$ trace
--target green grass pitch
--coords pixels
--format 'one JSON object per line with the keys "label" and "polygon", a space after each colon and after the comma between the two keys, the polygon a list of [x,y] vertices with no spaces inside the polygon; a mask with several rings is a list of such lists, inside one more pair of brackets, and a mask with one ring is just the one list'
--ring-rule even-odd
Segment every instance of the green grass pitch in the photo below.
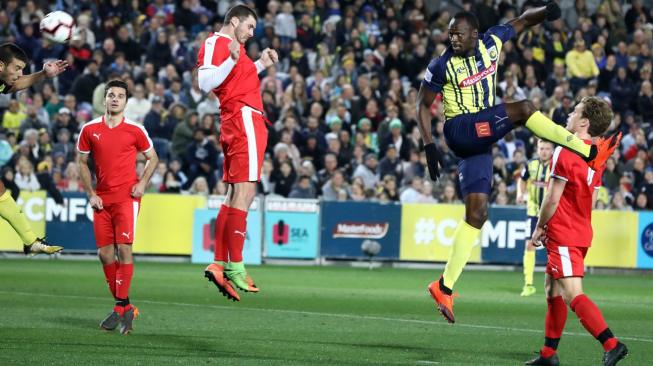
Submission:
{"label": "green grass pitch", "polygon": [[[262,290],[260,294],[244,294],[240,303],[228,302],[203,276],[203,265],[137,262],[130,299],[142,310],[133,333],[127,336],[101,331],[97,324],[113,307],[99,262],[48,260],[0,260],[0,365],[380,365],[519,365],[532,357],[543,341],[543,320],[546,306],[540,285],[537,294],[529,298],[519,298],[522,274],[511,272],[465,271],[456,289],[460,294],[455,307],[457,324],[449,326],[437,312],[426,290],[427,284],[434,279],[435,271],[384,268],[374,270],[333,267],[250,266],[250,272]],[[602,310],[610,327],[630,348],[631,353],[622,365],[645,365],[653,363],[653,289],[651,275],[590,275],[585,279],[585,290]],[[566,365],[599,365],[603,349],[580,325],[571,310],[559,350],[561,362]],[[536,282],[542,283],[542,273],[537,273]]]}

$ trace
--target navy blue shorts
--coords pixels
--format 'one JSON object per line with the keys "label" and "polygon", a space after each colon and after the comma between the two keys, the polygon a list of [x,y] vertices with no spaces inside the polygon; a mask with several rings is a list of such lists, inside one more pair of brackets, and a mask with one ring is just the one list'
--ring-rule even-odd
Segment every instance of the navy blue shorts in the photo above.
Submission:
{"label": "navy blue shorts", "polygon": [[492,165],[493,158],[491,154],[492,145],[502,138],[515,127],[508,117],[504,104],[500,104],[475,113],[461,114],[447,121],[444,126],[444,136],[448,146],[461,160],[458,165],[462,193],[464,197],[471,193],[484,193],[489,195],[491,191],[493,170]]}
{"label": "navy blue shorts", "polygon": [[526,233],[525,240],[527,241],[531,239],[534,232],[536,228],[538,220],[538,216],[529,216],[528,215],[526,224],[527,228],[530,228],[530,231]]}

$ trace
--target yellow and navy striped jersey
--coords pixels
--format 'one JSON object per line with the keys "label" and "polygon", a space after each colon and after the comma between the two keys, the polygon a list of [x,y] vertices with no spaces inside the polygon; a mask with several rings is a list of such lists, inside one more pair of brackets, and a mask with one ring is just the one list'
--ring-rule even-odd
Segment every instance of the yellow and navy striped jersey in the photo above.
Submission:
{"label": "yellow and navy striped jersey", "polygon": [[515,29],[509,24],[492,26],[486,33],[480,35],[473,55],[468,57],[455,56],[451,47],[447,48],[439,57],[432,60],[428,65],[422,84],[434,92],[443,94],[445,119],[449,120],[457,115],[477,112],[495,105],[495,92],[497,81],[497,71],[500,52],[503,44],[515,35]]}
{"label": "yellow and navy striped jersey", "polygon": [[550,162],[543,163],[540,159],[532,159],[522,170],[520,178],[527,183],[526,193],[528,193],[527,210],[527,216],[538,216],[540,207],[542,203],[547,190],[550,174],[551,166]]}

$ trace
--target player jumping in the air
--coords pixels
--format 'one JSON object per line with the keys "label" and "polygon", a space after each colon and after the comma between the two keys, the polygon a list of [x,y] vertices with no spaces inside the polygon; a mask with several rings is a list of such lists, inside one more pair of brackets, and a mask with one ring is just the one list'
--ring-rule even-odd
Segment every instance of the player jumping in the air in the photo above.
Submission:
{"label": "player jumping in the air", "polygon": [[460,275],[471,253],[472,247],[479,242],[481,228],[487,217],[488,199],[492,182],[492,163],[491,146],[507,133],[518,126],[524,126],[538,136],[571,149],[581,156],[592,167],[601,167],[611,154],[620,135],[598,140],[596,145],[588,145],[538,111],[529,100],[495,105],[495,91],[499,56],[503,44],[526,27],[535,25],[547,20],[551,21],[560,18],[560,9],[554,1],[544,6],[527,10],[521,16],[502,25],[492,26],[484,35],[478,32],[478,20],[474,14],[467,12],[457,13],[449,24],[449,39],[451,44],[440,57],[433,60],[428,66],[418,94],[418,125],[421,132],[431,179],[436,180],[439,176],[441,157],[432,137],[430,108],[437,93],[443,93],[445,119],[444,136],[449,147],[461,160],[458,166],[460,183],[465,205],[465,217],[458,224],[454,234],[452,249],[442,277],[427,287],[435,302],[438,309],[450,323],[454,323],[452,288]]}
{"label": "player jumping in the air", "polygon": [[[12,43],[5,43],[0,45],[0,93],[5,94],[13,93],[30,87],[46,78],[53,78],[65,70],[68,62],[62,60],[45,63],[42,71],[28,75],[23,75],[23,70],[29,62],[27,55],[20,47]],[[64,248],[60,246],[51,245],[42,238],[37,238],[23,213],[14,200],[10,193],[5,187],[4,183],[0,179],[0,217],[6,220],[13,228],[23,242],[23,250],[25,254],[33,255],[41,253],[51,254],[59,252]]]}
{"label": "player jumping in the air", "polygon": [[245,269],[242,255],[246,234],[246,222],[248,211],[256,193],[256,182],[260,180],[260,174],[267,142],[268,132],[264,115],[258,74],[279,60],[276,51],[267,48],[262,51],[260,59],[254,62],[248,57],[244,46],[248,39],[252,37],[257,21],[257,16],[254,10],[244,5],[236,5],[227,12],[223,26],[220,31],[212,34],[203,43],[198,53],[198,79],[200,88],[206,92],[212,92],[219,98],[221,118],[220,141],[225,155],[223,179],[228,185],[226,198],[218,213],[215,229],[215,249],[214,262],[205,269],[205,276],[216,285],[220,292],[232,300],[241,300],[233,285],[242,291],[253,292],[259,291]]}
{"label": "player jumping in the air", "polygon": [[527,195],[527,218],[526,223],[528,231],[527,233],[523,261],[524,285],[520,296],[531,296],[537,291],[533,284],[533,278],[535,263],[535,252],[536,248],[533,244],[530,239],[535,229],[541,204],[546,193],[550,172],[550,161],[553,153],[554,145],[550,142],[540,139],[537,145],[537,157],[528,162],[527,166],[523,168],[517,187],[517,203],[520,204],[524,202],[524,195]]}
{"label": "player jumping in the air", "polygon": [[[89,122],[81,128],[77,145],[80,177],[89,198],[89,202],[94,210],[94,233],[99,256],[109,288],[115,300],[113,311],[100,323],[101,328],[114,331],[120,323],[120,333],[125,334],[131,333],[133,320],[138,314],[138,310],[130,303],[129,291],[133,274],[133,264],[132,247],[136,234],[136,225],[140,207],[141,198],[158,162],[158,158],[145,128],[141,125],[125,119],[124,111],[129,95],[128,86],[123,80],[110,80],[105,87],[105,101],[106,111],[104,115]],[[148,161],[140,178],[136,173],[136,161],[138,153],[142,153]],[[88,165],[89,154],[93,155],[97,180],[96,189],[93,189],[91,175]]]}
{"label": "player jumping in the air", "polygon": [[[596,170],[589,167],[579,156],[561,147],[557,147],[554,153],[551,166],[551,176],[547,194],[542,204],[536,229],[532,236],[533,243],[537,245],[545,245],[548,257],[545,278],[545,291],[548,305],[545,321],[545,341],[538,357],[526,363],[528,365],[558,365],[559,361],[556,351],[567,317],[567,304],[577,316],[585,329],[601,343],[604,349],[603,366],[614,365],[627,355],[628,351],[625,345],[617,340],[606,323],[600,310],[583,292],[582,281],[584,273],[584,259],[591,244],[593,234],[591,222],[591,215],[600,185],[604,166]],[[569,116],[566,128],[589,145],[591,138],[601,135],[609,126],[613,115],[607,102],[596,97],[587,97],[580,102]]]}

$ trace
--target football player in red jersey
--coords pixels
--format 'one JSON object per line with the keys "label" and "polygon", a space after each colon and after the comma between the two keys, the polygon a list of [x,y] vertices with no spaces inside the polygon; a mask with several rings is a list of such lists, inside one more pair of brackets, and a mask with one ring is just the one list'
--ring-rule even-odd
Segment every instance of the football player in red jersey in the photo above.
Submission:
{"label": "football player in red jersey", "polygon": [[[539,219],[531,241],[536,245],[545,245],[548,256],[545,278],[545,290],[548,305],[545,321],[545,341],[538,357],[526,363],[528,365],[558,365],[559,361],[556,351],[567,317],[567,303],[575,313],[586,330],[602,343],[604,352],[603,365],[614,365],[627,355],[628,351],[625,345],[616,339],[607,325],[599,308],[583,293],[582,282],[584,271],[584,259],[591,244],[593,233],[591,223],[591,214],[601,182],[603,167],[598,172],[591,169],[583,159],[565,148],[557,147],[552,158],[551,175],[547,194],[541,206]],[[597,97],[585,97],[574,109],[567,119],[567,129],[590,145],[591,139],[604,133],[610,125],[613,114],[607,102]]]}
{"label": "football player in red jersey", "polygon": [[254,10],[244,5],[236,5],[227,12],[223,26],[220,31],[212,34],[205,40],[198,52],[198,80],[200,88],[206,92],[212,92],[219,98],[221,119],[220,142],[225,155],[223,174],[223,179],[228,185],[226,197],[217,217],[215,232],[216,241],[214,262],[205,269],[205,276],[216,285],[221,293],[233,300],[241,300],[234,287],[247,292],[258,292],[259,290],[245,270],[242,253],[246,234],[246,220],[249,208],[256,193],[256,182],[260,181],[260,176],[268,135],[260,91],[260,82],[258,74],[279,60],[276,51],[267,48],[262,51],[260,59],[255,62],[248,57],[244,46],[248,39],[252,37],[257,20],[257,16]]}
{"label": "football player in red jersey", "polygon": [[[29,60],[24,51],[18,45],[11,43],[0,44],[0,94],[10,94],[30,87],[46,78],[51,78],[55,77],[64,71],[68,65],[66,61],[59,60],[45,63],[42,71],[23,76],[23,70],[28,66]],[[25,216],[12,197],[11,192],[6,189],[4,181],[0,180],[0,217],[9,223],[23,242],[23,250],[25,254],[32,255],[42,253],[51,254],[59,252],[64,248],[60,246],[51,245],[43,238],[37,238]]]}
{"label": "football player in red jersey", "polygon": [[[134,241],[141,198],[158,162],[158,158],[144,126],[124,118],[124,111],[128,97],[128,86],[123,80],[110,80],[105,87],[105,99],[106,111],[104,115],[89,122],[82,127],[77,143],[78,159],[81,180],[88,195],[90,204],[94,210],[94,231],[98,253],[109,288],[115,300],[113,311],[99,324],[104,330],[114,330],[119,324],[122,335],[131,332],[133,319],[138,315],[138,310],[130,304],[129,291],[133,274],[132,245]],[[136,175],[136,161],[138,153],[142,153],[147,161],[142,177]],[[96,189],[92,187],[91,173],[88,166],[88,159],[92,152],[97,180]]]}

